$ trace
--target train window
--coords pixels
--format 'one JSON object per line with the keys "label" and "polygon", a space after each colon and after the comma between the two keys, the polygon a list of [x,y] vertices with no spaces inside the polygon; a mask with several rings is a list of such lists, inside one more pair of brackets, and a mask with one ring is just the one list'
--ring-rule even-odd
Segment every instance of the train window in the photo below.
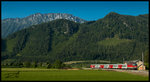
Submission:
{"label": "train window", "polygon": [[118,66],[119,65],[115,64],[114,63],[113,68],[118,68]]}
{"label": "train window", "polygon": [[104,65],[104,68],[108,68],[109,65]]}
{"label": "train window", "polygon": [[99,65],[95,65],[96,68],[99,68]]}
{"label": "train window", "polygon": [[135,66],[138,64],[133,64]]}

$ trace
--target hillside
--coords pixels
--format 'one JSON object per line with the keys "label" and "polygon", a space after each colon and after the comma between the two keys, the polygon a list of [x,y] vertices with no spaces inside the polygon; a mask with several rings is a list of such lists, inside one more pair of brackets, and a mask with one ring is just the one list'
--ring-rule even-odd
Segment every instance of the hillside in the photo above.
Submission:
{"label": "hillside", "polygon": [[32,61],[41,62],[53,62],[56,60],[60,60],[65,62],[70,61],[91,60],[109,60],[113,61],[122,62],[123,57],[126,61],[131,60],[141,59],[141,56],[142,52],[146,52],[149,48],[148,46],[149,42],[148,27],[148,15],[133,16],[123,15],[118,14],[113,12],[111,12],[102,19],[100,19],[96,21],[92,21],[81,24],[80,23],[76,23],[72,21],[62,19],[56,20],[49,22],[31,26],[31,27],[14,33],[6,38],[2,40],[2,54],[1,61],[4,62],[23,62],[27,61],[34,62]]}

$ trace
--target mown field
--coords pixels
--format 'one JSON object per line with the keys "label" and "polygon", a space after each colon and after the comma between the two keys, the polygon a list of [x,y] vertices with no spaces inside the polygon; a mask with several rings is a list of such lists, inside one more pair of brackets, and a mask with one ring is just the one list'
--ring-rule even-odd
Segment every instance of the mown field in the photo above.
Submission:
{"label": "mown field", "polygon": [[[69,70],[53,69],[43,69],[35,68],[37,69],[31,68],[2,68],[1,73],[1,80],[4,81],[10,81],[8,80],[15,81],[148,81],[148,77],[144,77],[142,76],[130,74],[122,72],[109,71],[101,70]],[[20,71],[19,72],[19,73],[16,72]]]}

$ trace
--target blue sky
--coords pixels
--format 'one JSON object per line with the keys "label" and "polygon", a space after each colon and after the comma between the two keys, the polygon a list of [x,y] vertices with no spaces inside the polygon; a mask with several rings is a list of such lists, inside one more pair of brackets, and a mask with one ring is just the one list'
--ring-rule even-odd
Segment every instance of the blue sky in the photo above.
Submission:
{"label": "blue sky", "polygon": [[149,2],[147,1],[69,1],[71,2],[67,1],[2,1],[1,4],[1,15],[2,19],[9,18],[22,18],[31,15],[31,14],[40,13],[44,14],[49,13],[66,13],[71,14],[73,15],[89,21],[92,20],[97,20],[104,17],[105,16],[109,13],[111,12],[115,12],[120,14],[127,15],[137,16],[141,14],[149,14]]}

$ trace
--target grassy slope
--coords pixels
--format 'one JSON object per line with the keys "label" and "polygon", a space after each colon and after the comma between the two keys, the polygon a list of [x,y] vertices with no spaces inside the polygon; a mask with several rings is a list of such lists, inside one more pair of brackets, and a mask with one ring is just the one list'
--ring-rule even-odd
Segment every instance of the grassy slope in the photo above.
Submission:
{"label": "grassy slope", "polygon": [[120,39],[117,37],[113,37],[115,38],[106,38],[106,39],[99,42],[97,43],[99,44],[107,46],[112,46],[110,45],[114,46],[119,44],[122,43],[131,41],[132,40],[124,39]]}
{"label": "grassy slope", "polygon": [[[26,68],[18,68],[20,69],[12,68],[2,68],[2,81],[5,80],[22,80],[26,81],[28,80],[33,81],[34,79],[34,81],[38,80],[39,82],[39,80],[44,81],[79,81],[77,80],[81,81],[83,80],[92,81],[99,81],[97,80],[104,81],[102,80],[107,81],[111,80],[110,81],[114,80],[117,81],[117,80],[120,81],[120,80],[124,81],[124,80],[128,81],[128,80],[132,81],[135,80],[133,81],[146,80],[144,81],[148,80],[148,77],[144,77],[136,75],[134,75],[126,73],[110,71],[94,70],[54,70],[48,69],[50,70],[44,69],[35,69],[37,70],[30,68],[32,69]],[[19,70],[21,71],[18,78],[5,78],[7,73],[6,71],[10,71],[11,70],[15,71]],[[4,71],[5,70],[5,73]]]}

